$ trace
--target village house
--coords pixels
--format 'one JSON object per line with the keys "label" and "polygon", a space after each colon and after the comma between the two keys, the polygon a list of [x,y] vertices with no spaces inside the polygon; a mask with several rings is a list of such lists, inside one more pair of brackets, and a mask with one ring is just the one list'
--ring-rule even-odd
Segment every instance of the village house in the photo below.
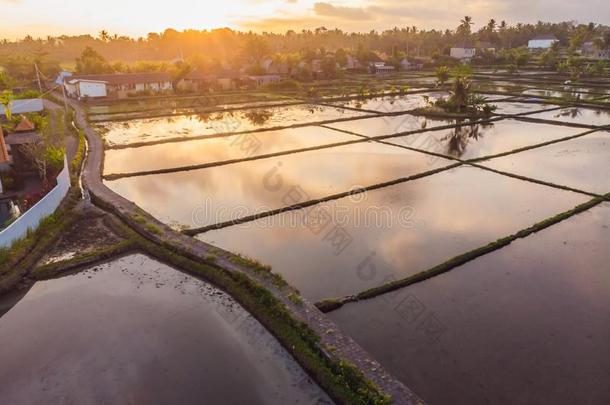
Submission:
{"label": "village house", "polygon": [[243,82],[247,83],[251,83],[256,86],[260,86],[278,82],[281,81],[281,76],[277,75],[246,75],[241,78]]}
{"label": "village house", "polygon": [[240,84],[240,75],[230,70],[225,70],[217,75],[216,78],[214,88],[219,89],[223,91],[234,90],[238,88]]}
{"label": "village house", "polygon": [[466,42],[455,46],[450,49],[450,56],[463,62],[469,62],[475,57],[476,53],[476,47],[470,43]]}
{"label": "village house", "polygon": [[89,75],[73,75],[64,78],[64,85],[68,96],[79,99],[88,98],[113,97],[123,98],[140,93],[159,93],[173,90],[171,75],[165,72],[155,72],[153,73],[127,73],[111,74]]}
{"label": "village house", "polygon": [[591,41],[583,43],[580,51],[581,55],[587,58],[598,59],[610,59],[610,48],[604,49],[600,49]]}
{"label": "village house", "polygon": [[216,83],[217,79],[215,76],[206,74],[198,70],[193,70],[184,77],[176,84],[177,90],[186,91],[200,92],[209,90],[212,86]]}
{"label": "village house", "polygon": [[476,49],[483,51],[486,51],[491,53],[495,53],[497,49],[496,45],[490,42],[484,41],[479,41],[477,44]]}
{"label": "village house", "polygon": [[420,60],[412,58],[403,58],[400,62],[400,68],[403,70],[419,70],[423,69],[424,65],[424,63]]}
{"label": "village house", "polygon": [[559,42],[556,36],[552,34],[546,34],[540,35],[535,37],[528,41],[528,48],[531,50],[541,50],[548,49],[552,47],[554,43]]}
{"label": "village house", "polygon": [[272,75],[284,75],[288,74],[290,70],[288,64],[284,62],[277,61],[270,58],[268,58],[261,61],[260,66],[263,71],[267,74]]}
{"label": "village house", "polygon": [[371,73],[378,74],[387,74],[395,72],[396,70],[394,66],[386,65],[385,62],[371,62],[369,65],[369,70]]}
{"label": "village house", "polygon": [[348,70],[358,69],[362,68],[362,65],[359,60],[354,57],[350,55],[346,55],[346,63],[345,68]]}
{"label": "village house", "polygon": [[27,145],[42,142],[42,137],[36,130],[34,124],[25,117],[24,116],[14,129],[12,133],[4,136],[4,142],[6,147],[8,162],[12,168],[18,172],[27,172],[32,170],[30,158],[28,156],[26,151]]}

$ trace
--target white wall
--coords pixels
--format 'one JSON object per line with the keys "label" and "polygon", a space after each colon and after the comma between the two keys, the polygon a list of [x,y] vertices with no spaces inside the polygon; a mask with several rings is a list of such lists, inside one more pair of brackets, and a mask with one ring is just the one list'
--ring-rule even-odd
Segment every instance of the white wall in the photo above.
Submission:
{"label": "white wall", "polygon": [[80,81],[78,83],[80,96],[83,97],[93,97],[91,98],[100,97],[107,97],[106,83],[94,82]]}
{"label": "white wall", "polygon": [[[8,104],[12,114],[20,114],[34,112],[41,112],[44,108],[42,99],[38,98],[33,99],[25,99],[13,100]],[[0,108],[0,115],[4,115],[4,108]]]}
{"label": "white wall", "polygon": [[547,49],[551,47],[554,42],[559,42],[556,40],[530,40],[528,43],[528,48],[535,49]]}
{"label": "white wall", "polygon": [[450,52],[450,56],[458,59],[462,59],[471,58],[475,56],[476,50],[473,48],[459,48],[455,47],[457,48],[451,48]]}
{"label": "white wall", "polygon": [[45,196],[37,203],[22,215],[18,219],[5,229],[0,232],[0,247],[10,247],[13,242],[26,236],[29,229],[35,230],[43,219],[55,212],[66,195],[70,187],[70,176],[67,162],[64,156],[64,168],[57,178],[57,185]]}

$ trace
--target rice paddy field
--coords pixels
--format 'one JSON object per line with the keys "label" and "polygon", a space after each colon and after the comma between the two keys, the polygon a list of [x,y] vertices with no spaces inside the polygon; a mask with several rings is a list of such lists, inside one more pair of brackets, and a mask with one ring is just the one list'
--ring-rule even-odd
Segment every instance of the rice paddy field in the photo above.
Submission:
{"label": "rice paddy field", "polygon": [[[480,118],[424,117],[416,109],[448,93],[433,87],[431,74],[422,72],[380,78],[374,83],[355,76],[350,83],[325,83],[317,100],[301,100],[297,94],[284,94],[283,101],[256,98],[214,111],[133,118],[128,107],[91,107],[90,114],[106,144],[104,174],[106,185],[164,222],[210,244],[267,263],[311,301],[316,302],[343,329],[410,388],[430,404],[605,404],[610,403],[610,313],[610,119],[610,80],[592,79],[568,86],[548,71],[516,75],[480,70],[472,81],[475,89],[497,107],[492,116]],[[413,90],[403,94],[379,94],[368,97],[347,97],[365,83],[382,90],[407,85]],[[160,105],[148,106],[156,115],[177,107]],[[148,107],[140,104],[131,109],[140,114]],[[190,109],[192,100],[178,105]]]}

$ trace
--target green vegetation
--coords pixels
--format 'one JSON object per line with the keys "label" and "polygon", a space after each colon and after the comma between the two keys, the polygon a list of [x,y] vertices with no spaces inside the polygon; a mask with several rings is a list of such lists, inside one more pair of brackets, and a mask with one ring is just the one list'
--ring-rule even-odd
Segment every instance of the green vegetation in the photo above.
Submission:
{"label": "green vegetation", "polygon": [[477,116],[479,115],[490,116],[496,107],[487,103],[484,97],[474,94],[471,88],[470,78],[472,75],[472,68],[468,65],[458,65],[450,70],[445,66],[438,68],[436,73],[439,83],[446,81],[449,73],[453,79],[452,89],[449,98],[441,98],[433,102],[426,98],[429,104],[428,108],[422,111],[435,112],[441,111],[452,114],[465,114],[471,116]]}
{"label": "green vegetation", "polygon": [[55,241],[67,227],[78,219],[71,211],[80,198],[80,192],[76,189],[71,189],[56,212],[43,220],[35,231],[29,233],[23,238],[13,243],[10,248],[0,248],[0,294],[13,288],[44,253]]}
{"label": "green vegetation", "polygon": [[117,243],[113,246],[96,250],[92,252],[77,256],[71,259],[52,263],[36,267],[27,275],[36,280],[42,280],[51,279],[70,271],[81,269],[83,266],[109,259],[134,250],[136,246],[132,240],[128,240]]}
{"label": "green vegetation", "polygon": [[297,294],[292,293],[288,295],[288,299],[296,305],[301,306],[303,305],[303,301],[301,297]]}
{"label": "green vegetation", "polygon": [[5,115],[8,121],[12,121],[12,114],[11,110],[9,106],[11,102],[14,98],[12,91],[8,90],[4,90],[0,95],[0,104],[2,107]]}
{"label": "green vegetation", "polygon": [[437,81],[440,86],[442,86],[449,80],[450,76],[450,71],[449,67],[445,66],[441,66],[436,69],[435,75],[436,74]]}

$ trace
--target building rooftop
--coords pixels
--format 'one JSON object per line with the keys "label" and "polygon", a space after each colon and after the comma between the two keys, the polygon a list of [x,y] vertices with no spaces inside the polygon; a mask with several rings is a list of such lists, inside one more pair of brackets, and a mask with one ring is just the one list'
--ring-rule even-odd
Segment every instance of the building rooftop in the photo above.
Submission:
{"label": "building rooftop", "polygon": [[164,72],[155,72],[151,73],[124,73],[110,74],[88,75],[75,75],[68,77],[69,82],[86,81],[95,81],[104,82],[115,85],[124,84],[150,83],[153,82],[166,82],[171,81],[171,74]]}
{"label": "building rooftop", "polygon": [[453,48],[472,49],[476,48],[475,47],[475,45],[473,42],[467,41],[463,41],[465,42],[458,43],[453,46]]}
{"label": "building rooftop", "polygon": [[19,123],[15,126],[14,131],[17,132],[28,132],[33,131],[35,130],[35,126],[27,117],[23,116]]}

